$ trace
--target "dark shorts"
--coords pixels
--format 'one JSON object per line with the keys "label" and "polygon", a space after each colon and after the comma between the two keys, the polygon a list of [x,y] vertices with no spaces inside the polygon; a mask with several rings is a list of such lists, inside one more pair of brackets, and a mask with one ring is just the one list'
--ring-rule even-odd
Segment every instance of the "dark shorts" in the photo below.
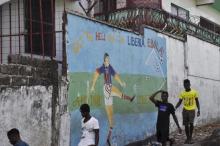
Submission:
{"label": "dark shorts", "polygon": [[193,125],[195,116],[195,110],[186,110],[184,108],[182,113],[183,119],[183,125],[187,125],[192,123]]}
{"label": "dark shorts", "polygon": [[157,137],[157,141],[163,143],[169,140],[169,126],[163,126],[165,127],[159,126],[157,126],[157,132],[156,133]]}

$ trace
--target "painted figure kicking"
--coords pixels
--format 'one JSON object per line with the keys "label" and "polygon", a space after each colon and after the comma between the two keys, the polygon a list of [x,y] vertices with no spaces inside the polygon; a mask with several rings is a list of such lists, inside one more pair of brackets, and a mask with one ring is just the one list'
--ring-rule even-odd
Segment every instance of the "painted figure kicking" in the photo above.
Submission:
{"label": "painted figure kicking", "polygon": [[118,75],[110,64],[110,59],[108,53],[105,53],[104,56],[104,62],[102,66],[96,69],[95,73],[94,74],[91,89],[92,93],[94,91],[96,82],[99,76],[99,75],[103,74],[104,76],[104,84],[103,88],[105,104],[105,108],[107,113],[109,124],[109,130],[107,140],[108,144],[109,143],[111,136],[113,128],[113,97],[119,97],[119,98],[128,100],[132,102],[134,100],[135,96],[131,97],[126,95],[119,90],[118,88],[113,85],[112,84],[112,77],[123,87],[127,86],[126,85],[125,82],[124,82],[120,79],[119,74]]}

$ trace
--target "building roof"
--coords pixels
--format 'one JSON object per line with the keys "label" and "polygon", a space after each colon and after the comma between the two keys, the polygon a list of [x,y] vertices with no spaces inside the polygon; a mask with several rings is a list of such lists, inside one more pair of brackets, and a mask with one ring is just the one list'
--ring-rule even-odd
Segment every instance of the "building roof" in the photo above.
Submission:
{"label": "building roof", "polygon": [[0,6],[1,5],[11,0],[1,0],[0,2]]}

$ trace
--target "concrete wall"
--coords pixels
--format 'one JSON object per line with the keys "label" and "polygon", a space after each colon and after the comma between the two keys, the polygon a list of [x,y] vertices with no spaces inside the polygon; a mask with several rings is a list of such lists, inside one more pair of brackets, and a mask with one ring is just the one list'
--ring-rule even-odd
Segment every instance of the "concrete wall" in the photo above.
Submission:
{"label": "concrete wall", "polygon": [[67,107],[68,103],[68,82],[67,82],[65,77],[64,76],[61,80],[60,78],[59,87],[59,112],[60,118],[59,124],[59,138],[58,136],[59,141],[58,146],[69,146],[70,142],[70,115]]}
{"label": "concrete wall", "polygon": [[3,64],[0,65],[0,111],[1,115],[0,120],[0,127],[2,130],[0,131],[1,143],[2,146],[9,146],[8,140],[6,135],[7,131],[14,127],[20,129],[22,138],[26,141],[32,146],[69,146],[69,125],[70,121],[68,120],[69,116],[67,109],[67,97],[66,93],[67,87],[67,83],[66,78],[62,78],[58,76],[58,64],[54,61],[43,61],[36,59],[31,59],[28,57],[16,56],[10,56],[10,64],[5,65]]}
{"label": "concrete wall", "polygon": [[201,112],[202,110],[201,120],[198,120],[198,123],[203,124],[208,122],[212,122],[220,118],[220,85],[220,47],[213,45],[203,41],[197,39],[191,36],[188,36],[187,41],[188,39],[188,43],[187,56],[188,75],[195,87],[199,90],[201,98]]}
{"label": "concrete wall", "polygon": [[[219,47],[203,41],[196,38],[192,36],[187,35],[187,41],[185,42],[163,35],[167,41],[167,52],[168,80],[168,90],[170,94],[170,101],[175,105],[178,101],[178,96],[181,90],[184,90],[183,85],[183,80],[188,77],[191,81],[192,88],[198,90],[199,94],[199,98],[201,109],[201,116],[198,118],[196,118],[196,124],[203,125],[209,123],[214,122],[220,119],[220,75],[220,49]],[[178,118],[182,123],[181,107],[177,111]],[[176,127],[175,125],[170,127]]]}
{"label": "concrete wall", "polygon": [[196,19],[200,20],[199,19],[200,15],[201,16],[205,18],[207,18],[212,21],[218,24],[220,24],[220,12],[216,10],[212,7],[207,5],[200,6],[196,6],[196,0],[162,0],[162,8],[167,11],[170,12],[171,12],[171,3],[172,3],[185,9],[189,11],[191,16],[191,19],[194,19],[194,21],[198,21]]}
{"label": "concrete wall", "polygon": [[10,146],[7,137],[7,132],[12,128],[17,128],[20,130],[22,139],[29,143],[32,146],[49,146],[51,143],[51,137],[52,129],[51,125],[52,107],[51,101],[52,95],[52,87],[38,86],[27,87],[23,86],[24,87],[2,89],[0,95],[0,112],[1,110],[0,124],[1,132],[0,130],[1,144],[3,146]]}
{"label": "concrete wall", "polygon": [[63,0],[55,0],[55,31],[57,32],[56,35],[56,60],[62,61],[63,59],[63,43],[62,45],[63,41],[62,42],[63,38],[62,40],[63,37],[62,32],[63,31],[62,27],[63,19],[62,20],[64,9],[64,4]]}

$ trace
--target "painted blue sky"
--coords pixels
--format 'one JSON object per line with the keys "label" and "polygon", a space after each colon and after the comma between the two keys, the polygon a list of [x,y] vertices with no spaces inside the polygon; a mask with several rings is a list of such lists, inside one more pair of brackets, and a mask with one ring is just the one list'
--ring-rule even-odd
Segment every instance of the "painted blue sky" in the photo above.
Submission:
{"label": "painted blue sky", "polygon": [[68,15],[67,37],[68,41],[67,48],[68,68],[69,72],[94,72],[96,68],[102,65],[103,61],[103,56],[106,51],[110,56],[110,62],[113,67],[117,73],[124,74],[130,74],[162,76],[166,76],[167,71],[166,66],[167,62],[166,55],[166,42],[165,38],[160,37],[154,32],[148,29],[144,29],[144,37],[136,34],[125,31],[119,30],[97,22],[93,22],[88,20],[87,19],[72,15]]}

